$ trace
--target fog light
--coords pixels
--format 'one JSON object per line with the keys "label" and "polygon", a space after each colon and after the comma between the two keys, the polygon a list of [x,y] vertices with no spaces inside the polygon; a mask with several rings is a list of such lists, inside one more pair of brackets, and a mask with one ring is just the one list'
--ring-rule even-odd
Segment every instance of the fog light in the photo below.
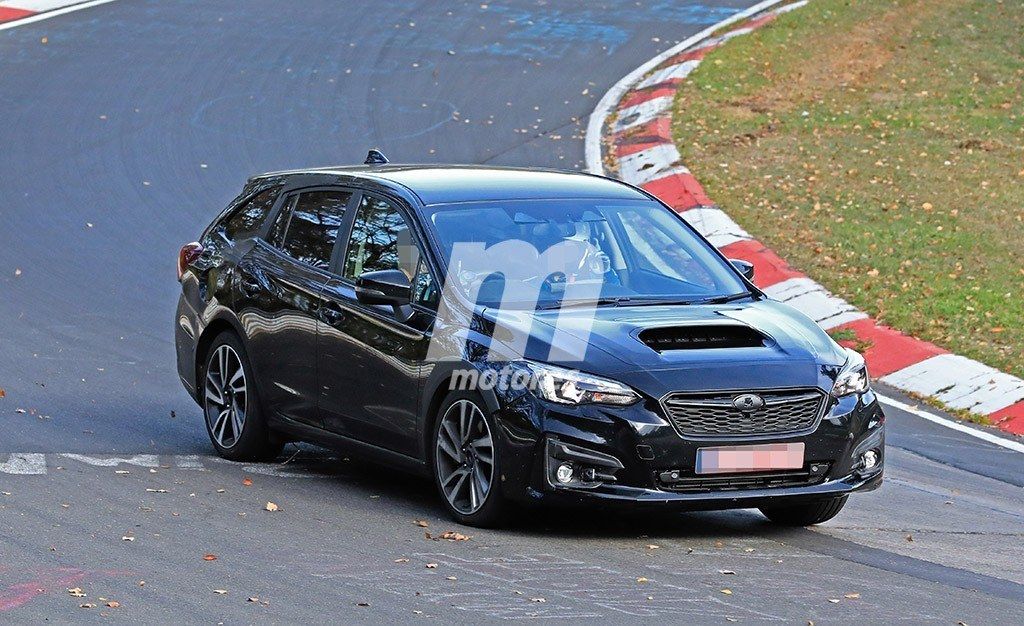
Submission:
{"label": "fog light", "polygon": [[867,470],[874,468],[878,462],[878,453],[874,450],[865,451],[861,456],[861,468]]}
{"label": "fog light", "polygon": [[572,481],[573,477],[573,468],[571,464],[567,463],[563,463],[556,468],[556,478],[558,482],[566,484]]}

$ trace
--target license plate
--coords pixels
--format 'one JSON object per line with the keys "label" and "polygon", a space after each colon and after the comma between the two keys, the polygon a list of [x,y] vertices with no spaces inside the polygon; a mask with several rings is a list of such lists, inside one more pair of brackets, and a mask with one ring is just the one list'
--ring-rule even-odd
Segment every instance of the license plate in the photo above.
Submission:
{"label": "license plate", "polygon": [[697,453],[696,474],[715,474],[794,469],[801,469],[804,464],[804,442],[700,448]]}

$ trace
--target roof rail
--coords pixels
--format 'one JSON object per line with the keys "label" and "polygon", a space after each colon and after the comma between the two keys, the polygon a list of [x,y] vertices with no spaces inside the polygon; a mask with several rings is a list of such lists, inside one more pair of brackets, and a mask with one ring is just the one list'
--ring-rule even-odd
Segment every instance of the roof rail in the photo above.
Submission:
{"label": "roof rail", "polygon": [[388,159],[379,149],[370,149],[364,162],[367,165],[381,165],[389,163]]}

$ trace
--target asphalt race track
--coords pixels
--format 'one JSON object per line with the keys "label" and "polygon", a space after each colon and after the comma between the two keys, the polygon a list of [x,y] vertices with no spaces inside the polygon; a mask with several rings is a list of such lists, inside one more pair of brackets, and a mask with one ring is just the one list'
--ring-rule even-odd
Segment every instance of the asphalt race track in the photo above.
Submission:
{"label": "asphalt race track", "polygon": [[[197,409],[176,380],[172,342],[176,255],[256,172],[302,166],[358,163],[369,147],[381,147],[394,161],[483,163],[583,168],[583,129],[596,101],[616,80],[661,50],[748,5],[751,1],[528,2],[448,3],[404,0],[385,3],[123,0],[0,32],[0,385],[8,396],[0,400],[0,623],[111,619],[144,622],[389,622],[421,618],[473,624],[504,617],[649,622],[1003,622],[1024,612],[1024,455],[889,408],[887,483],[878,491],[855,498],[838,518],[812,531],[775,529],[754,511],[631,516],[549,512],[502,531],[464,529],[447,521],[429,483],[310,447],[289,447],[285,464],[243,467],[214,459]],[[447,529],[472,536],[468,541],[428,540]]]}

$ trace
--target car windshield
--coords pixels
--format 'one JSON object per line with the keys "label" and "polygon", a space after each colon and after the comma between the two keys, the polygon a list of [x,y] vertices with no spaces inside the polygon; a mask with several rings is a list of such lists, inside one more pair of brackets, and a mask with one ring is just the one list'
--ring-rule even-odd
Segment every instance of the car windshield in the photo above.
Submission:
{"label": "car windshield", "polygon": [[750,294],[744,283],[719,255],[668,209],[652,201],[570,200],[528,200],[520,201],[481,202],[426,206],[425,211],[448,264],[446,287],[450,282],[468,299],[484,306],[517,309],[548,308],[586,304],[625,306],[664,303],[695,303],[721,301]]}

